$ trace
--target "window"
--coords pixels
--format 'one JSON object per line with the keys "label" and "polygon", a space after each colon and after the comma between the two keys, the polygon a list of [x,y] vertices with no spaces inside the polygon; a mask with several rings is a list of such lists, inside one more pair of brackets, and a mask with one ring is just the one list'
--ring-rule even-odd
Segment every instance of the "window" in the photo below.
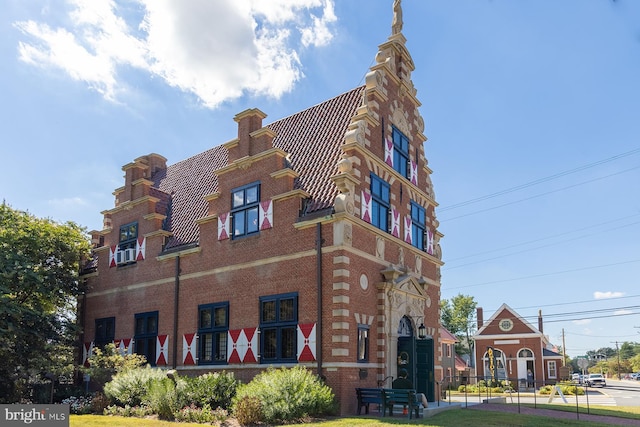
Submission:
{"label": "window", "polygon": [[449,344],[443,343],[442,346],[442,353],[443,357],[451,357],[451,345]]}
{"label": "window", "polygon": [[409,151],[409,142],[406,136],[402,134],[399,130],[394,127],[392,132],[392,136],[394,148],[393,157],[393,166],[395,170],[401,174],[405,178],[409,177],[408,173]]}
{"label": "window", "polygon": [[357,354],[357,362],[368,362],[369,358],[369,327],[366,325],[358,325]]}
{"label": "window", "polygon": [[297,293],[293,293],[260,298],[260,327],[261,363],[286,362],[296,362],[297,340],[297,306],[298,298]]}
{"label": "window", "polygon": [[107,318],[95,319],[95,333],[94,346],[102,348],[107,344],[114,342],[115,336],[115,317],[111,317]]}
{"label": "window", "polygon": [[259,184],[255,183],[233,190],[232,193],[232,238],[244,236],[255,233],[259,231],[259,204],[260,196],[259,192],[260,188]]}
{"label": "window", "polygon": [[556,367],[556,361],[548,361],[548,374],[549,378],[557,378]]}
{"label": "window", "polygon": [[389,184],[384,181],[380,178],[373,174],[371,175],[372,213],[372,224],[383,231],[388,232],[388,223],[390,204],[390,193]]}
{"label": "window", "polygon": [[119,242],[118,248],[115,254],[117,265],[125,265],[137,262],[136,261],[136,252],[138,232],[138,223],[129,223],[131,224],[124,225],[120,227]]}
{"label": "window", "polygon": [[492,377],[492,371],[493,373],[493,377],[497,379],[506,379],[506,359],[504,354],[501,350],[490,348],[485,353],[483,358],[484,366],[485,378],[489,378]]}
{"label": "window", "polygon": [[149,364],[155,365],[156,357],[156,344],[158,329],[158,311],[135,314],[135,331],[134,340],[136,353],[145,356]]}
{"label": "window", "polygon": [[198,364],[203,364],[226,363],[227,357],[228,310],[228,302],[214,304],[200,305],[198,311],[199,312],[198,343]]}
{"label": "window", "polygon": [[425,221],[426,215],[424,207],[412,201],[411,204],[412,235],[412,245],[421,250],[425,250],[424,249]]}
{"label": "window", "polygon": [[120,227],[119,246],[119,250],[122,251],[126,249],[135,249],[138,235],[138,226],[137,221]]}

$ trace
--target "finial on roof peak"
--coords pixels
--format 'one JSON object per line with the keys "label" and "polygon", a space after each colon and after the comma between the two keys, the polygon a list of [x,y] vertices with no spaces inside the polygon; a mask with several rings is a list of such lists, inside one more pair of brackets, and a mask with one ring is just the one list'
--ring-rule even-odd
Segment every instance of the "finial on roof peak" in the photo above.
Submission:
{"label": "finial on roof peak", "polygon": [[394,0],[393,7],[392,34],[398,34],[402,32],[403,22],[401,0]]}

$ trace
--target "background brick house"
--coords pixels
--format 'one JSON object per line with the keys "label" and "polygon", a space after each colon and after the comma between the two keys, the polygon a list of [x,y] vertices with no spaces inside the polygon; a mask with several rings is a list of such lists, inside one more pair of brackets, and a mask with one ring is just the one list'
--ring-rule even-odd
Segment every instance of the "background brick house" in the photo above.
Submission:
{"label": "background brick house", "polygon": [[114,191],[115,206],[104,211],[104,229],[92,232],[96,255],[82,276],[87,290],[79,305],[83,329],[82,363],[86,362],[93,346],[114,342],[124,351],[142,353],[154,366],[175,368],[183,375],[194,375],[209,371],[228,370],[245,382],[268,366],[306,365],[323,377],[336,393],[342,413],[355,413],[355,387],[389,386],[400,368],[406,368],[416,388],[434,401],[434,373],[439,367],[440,235],[434,210],[436,204],[424,150],[424,125],[411,76],[415,66],[405,45],[400,14],[395,16],[392,34],[379,48],[375,64],[369,69],[364,85],[283,119],[264,125],[265,114],[257,109],[241,112],[234,118],[238,125],[237,138],[170,166],[160,154],[143,155],[124,166],[124,185]]}
{"label": "background brick house", "polygon": [[555,351],[548,338],[543,332],[543,323],[541,313],[538,318],[538,329],[533,326],[507,305],[503,304],[492,316],[488,321],[484,323],[482,307],[477,309],[478,330],[473,337],[475,345],[476,375],[480,378],[491,378],[491,364],[490,355],[493,354],[493,378],[517,381],[520,387],[532,388],[534,384],[527,384],[527,374],[530,370],[537,387],[547,384],[554,384],[561,379],[560,374],[560,369],[563,365],[563,356]]}

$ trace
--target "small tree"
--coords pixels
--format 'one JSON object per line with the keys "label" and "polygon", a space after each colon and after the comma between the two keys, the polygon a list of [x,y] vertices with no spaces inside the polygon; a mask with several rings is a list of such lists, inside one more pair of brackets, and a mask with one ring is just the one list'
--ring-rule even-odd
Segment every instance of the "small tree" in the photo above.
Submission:
{"label": "small tree", "polygon": [[[441,312],[441,325],[457,337],[459,342],[456,346],[456,352],[459,354],[472,354],[472,349],[471,336],[475,329],[473,318],[477,305],[477,301],[471,296],[459,294],[449,301],[445,299],[441,300],[440,304]],[[466,347],[461,343],[466,342]]]}
{"label": "small tree", "polygon": [[117,349],[113,343],[105,345],[104,349],[94,348],[92,355],[89,358],[89,368],[82,368],[82,371],[90,376],[91,380],[98,384],[102,390],[106,383],[112,379],[113,375],[143,366],[147,363],[145,356],[137,354],[123,354]]}

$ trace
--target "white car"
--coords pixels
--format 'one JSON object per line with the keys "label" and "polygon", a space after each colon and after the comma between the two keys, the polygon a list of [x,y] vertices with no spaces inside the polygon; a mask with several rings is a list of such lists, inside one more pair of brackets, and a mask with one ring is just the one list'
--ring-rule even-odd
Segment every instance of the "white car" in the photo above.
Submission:
{"label": "white car", "polygon": [[592,373],[594,374],[589,374],[585,381],[588,386],[590,387],[598,385],[604,387],[606,386],[606,381],[605,377],[601,374],[597,373]]}

